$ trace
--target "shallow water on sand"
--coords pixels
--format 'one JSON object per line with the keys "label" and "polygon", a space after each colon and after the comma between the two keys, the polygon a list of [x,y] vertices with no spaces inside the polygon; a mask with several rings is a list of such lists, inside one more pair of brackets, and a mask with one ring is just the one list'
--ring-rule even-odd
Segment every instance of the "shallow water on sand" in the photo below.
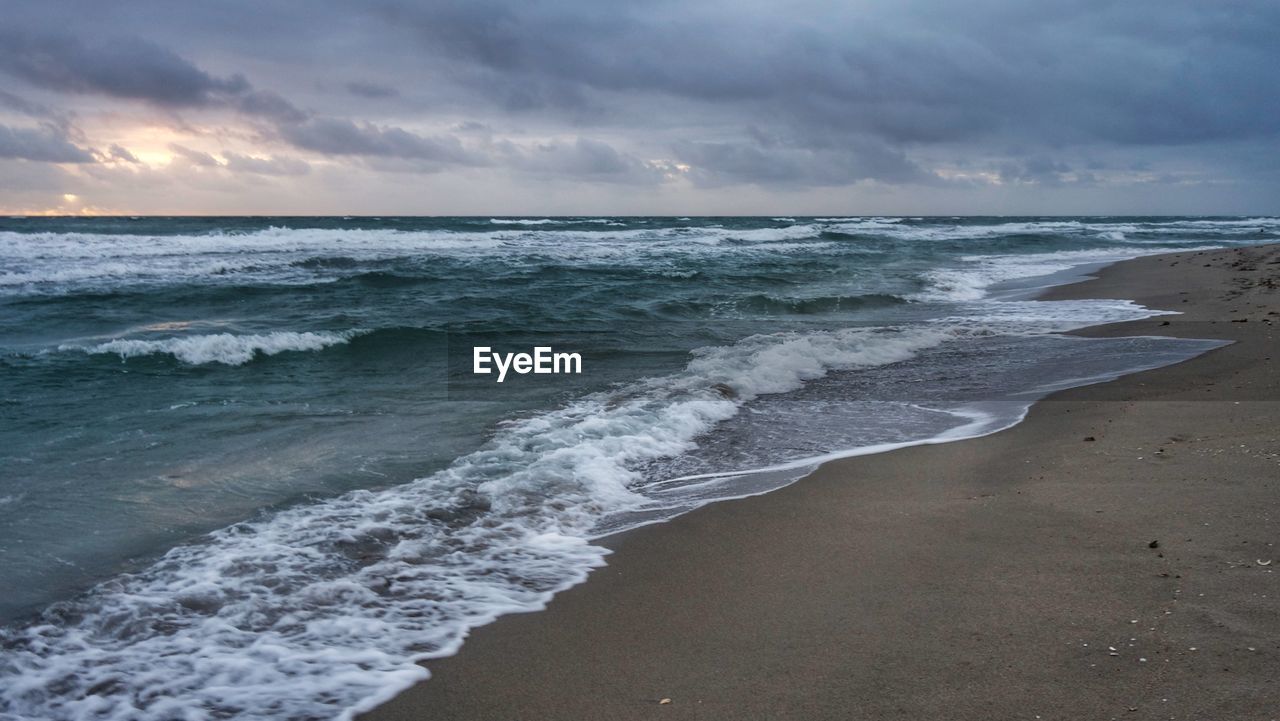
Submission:
{"label": "shallow water on sand", "polygon": [[[1149,253],[1275,240],[1280,220],[1269,218],[917,218],[151,219],[24,219],[0,222],[0,554],[5,653],[0,658],[0,715],[70,718],[329,718],[368,706],[423,675],[413,660],[453,652],[466,630],[499,614],[534,608],[603,561],[598,535],[667,517],[715,499],[759,493],[792,481],[821,457],[987,433],[1018,421],[1031,401],[1054,389],[1189,358],[1213,344],[1155,338],[1087,340],[1059,335],[1070,328],[1152,315],[1123,300],[1033,302],[1028,288],[1070,280],[1070,270]],[[583,353],[582,375],[493,378],[468,373],[472,346],[519,351],[541,344]]]}

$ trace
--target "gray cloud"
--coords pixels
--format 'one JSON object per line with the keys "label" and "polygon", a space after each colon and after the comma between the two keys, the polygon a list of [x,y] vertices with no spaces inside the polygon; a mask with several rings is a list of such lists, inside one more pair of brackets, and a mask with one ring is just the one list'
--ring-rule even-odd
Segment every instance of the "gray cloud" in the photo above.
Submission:
{"label": "gray cloud", "polygon": [[70,178],[60,166],[46,163],[33,163],[17,160],[0,158],[0,190],[6,191],[4,206],[10,206],[16,201],[20,201],[25,194],[39,193],[46,194],[52,193],[61,194],[68,185]]}
{"label": "gray cloud", "polygon": [[0,31],[0,70],[42,89],[78,94],[96,94],[125,99],[140,100],[171,108],[226,106],[250,115],[262,116],[277,122],[300,122],[308,116],[277,93],[255,89],[241,73],[222,78],[212,75],[167,48],[145,40],[127,36],[89,44],[66,34],[10,31]]}
{"label": "gray cloud", "polygon": [[118,161],[136,164],[140,163],[139,159],[127,149],[118,144],[112,144],[104,155],[107,160]]}
{"label": "gray cloud", "polygon": [[217,79],[171,51],[153,43],[134,38],[127,38],[92,44],[65,35],[25,33],[9,29],[0,33],[0,69],[39,87],[71,93],[97,93],[117,97],[147,100],[162,105],[185,106],[205,104],[216,94],[244,92],[249,86],[243,75]]}
{"label": "gray cloud", "polygon": [[1264,29],[1280,30],[1280,6],[1234,3],[1230,11],[1202,2],[1049,0],[1029,14],[1021,1],[1003,0],[961,5],[935,1],[871,5],[859,12],[823,6],[777,10],[702,2],[684,6],[655,1],[622,7],[589,2],[521,3],[498,0],[422,4],[396,3],[389,12],[395,22],[418,31],[425,50],[488,72],[458,75],[507,105],[512,84],[543,105],[567,94],[571,112],[581,103],[568,89],[618,93],[654,92],[744,112],[757,107],[794,127],[867,134],[898,144],[966,141],[999,134],[1054,143],[1096,141],[1132,144],[1175,144],[1280,133],[1280,104],[1268,68],[1280,67],[1280,47]]}
{"label": "gray cloud", "polygon": [[798,187],[847,185],[867,180],[895,183],[911,183],[930,184],[940,182],[936,176],[922,169],[903,154],[876,141],[858,140],[832,147],[819,144],[797,144],[756,136],[751,140],[727,142],[678,141],[672,149],[678,160],[693,167],[693,179],[701,185],[715,186],[735,182]]}
{"label": "gray cloud", "polygon": [[0,107],[29,117],[40,118],[60,121],[65,118],[64,114],[48,106],[30,101],[22,97],[0,89]]}
{"label": "gray cloud", "polygon": [[353,95],[360,97],[371,99],[378,99],[391,98],[399,96],[399,92],[393,88],[371,82],[357,81],[352,81],[345,84],[345,89]]}
{"label": "gray cloud", "polygon": [[259,158],[231,152],[222,152],[228,170],[239,173],[251,173],[260,175],[289,176],[304,175],[310,173],[311,167],[308,163],[296,159],[276,157],[268,158]]}
{"label": "gray cloud", "polygon": [[168,147],[175,156],[191,166],[206,168],[223,168],[233,173],[243,173],[273,176],[294,176],[305,175],[310,172],[310,165],[304,161],[282,157],[257,157],[229,151],[221,151],[224,162],[220,162],[214,155],[172,142]]}
{"label": "gray cloud", "polygon": [[94,158],[90,152],[77,146],[68,140],[65,133],[61,129],[49,125],[33,128],[15,128],[0,124],[0,158],[7,158],[41,162],[62,163],[84,163],[93,162]]}
{"label": "gray cloud", "polygon": [[[550,178],[615,188],[592,196],[626,199],[615,183],[664,183],[677,162],[702,198],[745,185],[814,197],[840,197],[835,189],[869,181],[955,200],[961,192],[1013,211],[990,185],[1018,188],[1018,198],[1046,198],[1168,176],[1195,183],[1228,205],[1253,181],[1268,184],[1250,197],[1275,198],[1280,176],[1271,160],[1280,150],[1280,97],[1270,68],[1280,67],[1280,4],[1253,2],[1206,3],[1199,0],[975,0],[877,0],[849,5],[806,0],[784,5],[723,0],[642,0],[624,4],[574,0],[528,3],[511,0],[381,0],[373,5],[314,0],[305,5],[226,0],[212,7],[151,0],[67,0],[7,8],[7,29],[0,32],[0,71],[27,83],[19,90],[42,104],[0,93],[0,109],[64,128],[68,145],[102,147],[111,143],[74,134],[92,111],[142,101],[176,119],[202,111],[189,127],[259,143],[240,165],[285,151],[330,156],[323,169],[358,168],[362,172],[482,169],[517,186]],[[943,181],[941,169],[958,170],[963,181]],[[336,48],[343,58],[339,75],[329,60]],[[77,114],[50,109],[64,99]],[[311,181],[331,177],[317,166]],[[1127,196],[1147,202],[1150,190]]]}
{"label": "gray cloud", "polygon": [[200,151],[175,143],[171,143],[168,148],[178,157],[195,166],[204,167],[219,167],[221,164],[210,154]]}
{"label": "gray cloud", "polygon": [[228,102],[235,109],[246,114],[265,117],[276,122],[287,123],[297,123],[305,120],[309,115],[295,106],[279,94],[270,91],[256,90],[248,90],[231,97]]}
{"label": "gray cloud", "polygon": [[1090,182],[1093,177],[1091,173],[1074,171],[1069,164],[1042,156],[1037,156],[1003,163],[998,166],[999,179],[1006,183],[1037,183],[1047,185],[1054,185],[1070,182]]}
{"label": "gray cloud", "polygon": [[555,142],[537,143],[528,148],[508,141],[499,142],[494,149],[494,156],[508,166],[533,173],[592,180],[600,182],[651,183],[662,181],[670,169],[660,164],[642,161],[634,156],[620,151],[608,143],[580,137],[571,142]]}
{"label": "gray cloud", "polygon": [[84,141],[83,133],[73,124],[73,114],[41,103],[34,102],[20,96],[0,90],[0,110],[6,110],[36,120],[40,127],[36,130],[28,130],[23,133],[33,132],[47,136],[49,142],[71,144]]}
{"label": "gray cloud", "polygon": [[281,126],[279,132],[283,138],[299,148],[330,155],[377,156],[455,164],[478,164],[482,161],[464,148],[457,138],[448,135],[424,136],[394,126],[381,126],[371,123],[359,123],[337,118],[315,118],[306,122]]}

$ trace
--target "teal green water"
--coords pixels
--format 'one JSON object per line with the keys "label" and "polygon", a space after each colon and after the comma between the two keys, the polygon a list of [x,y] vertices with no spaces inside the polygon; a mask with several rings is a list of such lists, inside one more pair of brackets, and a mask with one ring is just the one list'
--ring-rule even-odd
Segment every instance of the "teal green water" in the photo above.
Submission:
{"label": "teal green water", "polygon": [[[0,673],[0,717],[96,718],[102,707],[130,718],[326,718],[401,687],[420,674],[412,659],[451,652],[467,629],[501,613],[532,608],[603,560],[596,534],[666,517],[711,500],[769,490],[826,454],[989,431],[1017,421],[1029,401],[1047,389],[1179,360],[1209,346],[1152,339],[1090,343],[1061,337],[1056,330],[1147,314],[1124,301],[1045,303],[1028,300],[1028,288],[1065,279],[1072,269],[1167,250],[1274,241],[1280,232],[1275,218],[9,218],[0,222],[0,613],[10,623]],[[584,354],[581,376],[516,376],[502,384],[465,372],[476,344],[519,351],[543,344]],[[237,680],[225,699],[208,690],[220,673]],[[88,649],[106,650],[114,662],[95,663]]]}

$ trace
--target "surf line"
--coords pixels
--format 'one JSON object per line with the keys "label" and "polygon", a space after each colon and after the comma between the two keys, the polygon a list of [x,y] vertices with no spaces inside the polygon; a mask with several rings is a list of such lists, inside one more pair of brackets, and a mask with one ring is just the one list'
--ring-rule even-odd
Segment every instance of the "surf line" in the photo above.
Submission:
{"label": "surf line", "polygon": [[549,346],[535,346],[532,353],[508,353],[494,352],[490,346],[475,346],[473,350],[473,373],[479,375],[491,375],[496,367],[498,384],[504,382],[509,370],[521,375],[530,374],[582,374],[582,358],[579,352],[556,352]]}

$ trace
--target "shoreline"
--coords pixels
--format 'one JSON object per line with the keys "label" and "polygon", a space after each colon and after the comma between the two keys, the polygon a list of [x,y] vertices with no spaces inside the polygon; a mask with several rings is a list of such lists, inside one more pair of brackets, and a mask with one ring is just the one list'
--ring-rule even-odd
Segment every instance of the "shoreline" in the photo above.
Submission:
{"label": "shoreline", "polygon": [[1256,563],[1279,553],[1274,525],[1280,395],[1269,366],[1280,302],[1275,286],[1277,246],[1147,256],[1106,267],[1092,280],[1049,288],[1041,299],[1121,297],[1185,314],[1076,330],[1084,336],[1161,335],[1238,341],[1181,363],[1055,393],[1035,403],[1022,423],[993,435],[830,461],[796,484],[767,494],[713,504],[667,522],[599,540],[616,553],[584,583],[557,595],[543,612],[506,616],[473,632],[457,655],[423,663],[434,675],[361,718],[557,719],[648,718],[658,713],[686,718],[1197,718],[1266,718],[1280,692],[1272,678],[1280,664],[1280,616],[1265,603],[1279,591],[1275,567]]}

